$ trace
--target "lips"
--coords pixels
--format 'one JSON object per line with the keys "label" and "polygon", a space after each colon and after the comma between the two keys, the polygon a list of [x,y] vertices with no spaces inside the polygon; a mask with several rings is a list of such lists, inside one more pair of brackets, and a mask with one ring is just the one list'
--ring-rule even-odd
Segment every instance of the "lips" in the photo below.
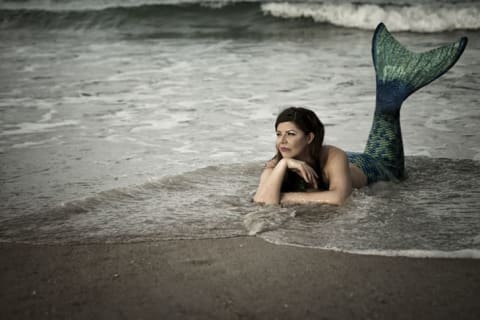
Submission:
{"label": "lips", "polygon": [[281,147],[279,148],[281,152],[288,152],[291,150],[289,148]]}

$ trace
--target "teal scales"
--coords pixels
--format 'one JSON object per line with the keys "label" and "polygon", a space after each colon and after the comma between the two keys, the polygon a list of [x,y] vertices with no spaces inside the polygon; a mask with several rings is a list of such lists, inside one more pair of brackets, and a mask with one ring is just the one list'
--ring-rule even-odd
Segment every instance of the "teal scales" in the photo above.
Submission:
{"label": "teal scales", "polygon": [[382,22],[374,32],[372,43],[372,53],[376,76],[376,104],[372,127],[369,136],[364,153],[347,152],[349,162],[359,167],[366,174],[369,184],[379,181],[402,180],[405,176],[403,144],[400,123],[400,109],[404,100],[414,92],[433,81],[449,70],[457,61],[465,49],[467,42],[467,38],[463,37],[456,42],[422,53],[414,53],[407,49],[394,38],[388,31]]}

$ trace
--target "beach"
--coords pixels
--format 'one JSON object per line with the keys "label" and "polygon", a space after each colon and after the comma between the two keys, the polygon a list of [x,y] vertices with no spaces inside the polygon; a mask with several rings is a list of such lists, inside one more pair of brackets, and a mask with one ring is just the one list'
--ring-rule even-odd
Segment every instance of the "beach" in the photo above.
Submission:
{"label": "beach", "polygon": [[[478,96],[480,68],[480,4],[463,0],[404,0],[398,4],[383,0],[315,0],[304,3],[217,0],[61,1],[0,1],[0,319],[480,319],[480,271],[480,142]],[[401,183],[379,183],[354,191],[344,206],[258,206],[251,201],[264,165],[276,153],[274,119],[285,107],[300,106],[314,110],[325,126],[325,143],[348,151],[363,152],[370,130],[376,102],[376,77],[372,59],[372,34],[381,21],[398,41],[414,52],[425,52],[467,36],[470,42],[461,58],[444,76],[408,98],[402,107],[401,119],[407,179]]]}
{"label": "beach", "polygon": [[[407,3],[399,7],[380,0],[327,5],[323,2],[295,5],[284,3],[214,1],[210,3],[154,0],[133,2],[109,1],[16,2],[0,0],[0,75],[0,220],[0,242],[40,245],[141,242],[188,239],[209,239],[256,235],[272,243],[363,253],[374,252],[395,255],[421,251],[428,257],[474,258],[480,256],[480,169],[478,88],[480,27],[476,22],[480,6],[474,3]],[[325,125],[325,143],[351,152],[364,151],[375,108],[375,78],[371,50],[373,30],[382,21],[397,39],[414,52],[423,52],[468,36],[469,44],[457,64],[443,76],[407,99],[401,109],[401,120],[407,180],[400,184],[381,184],[355,191],[348,203],[341,208],[322,207],[260,208],[250,201],[265,162],[275,154],[275,117],[287,106],[301,106],[313,110]],[[349,21],[338,20],[338,11]],[[372,10],[380,16],[370,20]]]}
{"label": "beach", "polygon": [[478,300],[480,292],[480,259],[425,259],[356,255],[306,248],[273,245],[253,236],[222,239],[160,241],[124,244],[58,245],[30,245],[1,243],[0,247],[2,295],[0,300],[3,319],[478,319],[480,315]]}

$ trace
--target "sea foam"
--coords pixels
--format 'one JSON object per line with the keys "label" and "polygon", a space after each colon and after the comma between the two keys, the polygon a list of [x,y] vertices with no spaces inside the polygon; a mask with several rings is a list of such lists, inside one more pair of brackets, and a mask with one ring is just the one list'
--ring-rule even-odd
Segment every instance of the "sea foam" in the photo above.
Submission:
{"label": "sea foam", "polygon": [[381,20],[392,31],[437,32],[459,29],[480,29],[480,4],[476,3],[448,5],[437,5],[433,4],[427,5],[396,6],[386,5],[339,3],[341,4],[303,3],[267,3],[262,5],[263,12],[276,17],[287,18],[310,18],[319,23],[329,23],[337,26],[373,30]]}

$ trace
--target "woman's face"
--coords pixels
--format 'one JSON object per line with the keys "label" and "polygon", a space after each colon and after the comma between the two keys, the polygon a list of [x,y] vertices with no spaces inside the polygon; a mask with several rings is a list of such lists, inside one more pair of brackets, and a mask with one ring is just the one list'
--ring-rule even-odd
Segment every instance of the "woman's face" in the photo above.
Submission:
{"label": "woman's face", "polygon": [[308,156],[307,150],[307,146],[313,139],[313,134],[309,134],[307,135],[292,122],[282,122],[278,124],[276,132],[277,137],[276,141],[276,145],[277,149],[281,154],[285,158],[300,158]]}

